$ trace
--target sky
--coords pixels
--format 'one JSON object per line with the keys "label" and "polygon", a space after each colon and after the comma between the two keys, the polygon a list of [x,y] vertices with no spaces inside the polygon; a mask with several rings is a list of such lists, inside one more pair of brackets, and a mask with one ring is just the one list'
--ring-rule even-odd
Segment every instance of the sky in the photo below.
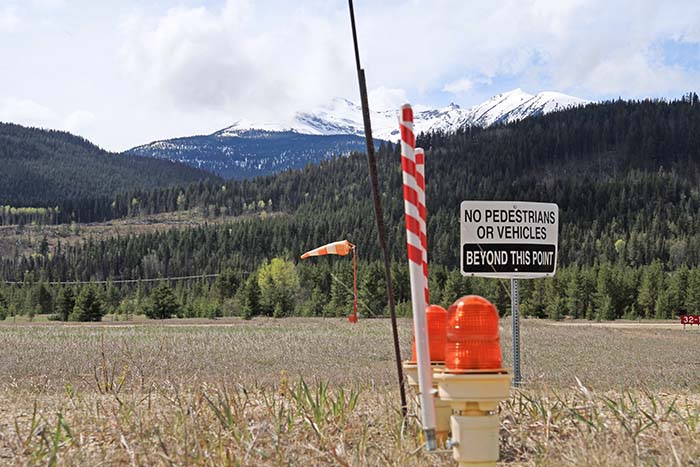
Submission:
{"label": "sky", "polygon": [[[359,103],[347,1],[343,0],[149,0],[0,0],[0,121],[70,131],[114,152],[156,140],[195,134],[208,134],[243,119],[285,122],[296,111],[313,109],[341,96]],[[354,0],[361,56],[370,92],[370,105],[377,110],[396,108],[405,102],[438,107],[453,102],[468,108],[498,93],[520,88],[528,92],[557,91],[592,100],[655,98],[673,99],[700,87],[700,1],[585,0]]]}

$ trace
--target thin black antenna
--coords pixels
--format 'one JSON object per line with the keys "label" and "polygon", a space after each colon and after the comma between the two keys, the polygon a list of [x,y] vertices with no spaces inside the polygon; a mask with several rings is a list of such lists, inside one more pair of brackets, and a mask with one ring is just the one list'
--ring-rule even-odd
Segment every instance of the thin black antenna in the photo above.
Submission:
{"label": "thin black antenna", "polygon": [[379,191],[376,160],[372,135],[370,116],[364,69],[361,68],[354,13],[353,1],[349,0],[349,5],[356,65],[358,76],[365,133],[367,149],[367,156],[369,171],[369,175],[373,196],[379,244],[383,253],[387,290],[387,297],[391,321],[401,401],[402,416],[406,417],[407,411],[407,406],[401,357],[394,302],[393,286],[391,272],[391,261],[386,244],[386,238],[381,199]]}

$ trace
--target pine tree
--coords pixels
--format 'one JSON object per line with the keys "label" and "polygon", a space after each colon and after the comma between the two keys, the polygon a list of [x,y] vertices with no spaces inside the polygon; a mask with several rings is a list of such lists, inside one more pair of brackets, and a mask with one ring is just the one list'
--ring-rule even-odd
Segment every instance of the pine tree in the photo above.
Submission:
{"label": "pine tree", "polygon": [[65,287],[60,290],[57,300],[56,309],[60,320],[64,321],[68,321],[70,315],[73,311],[76,301],[75,296],[71,287]]}
{"label": "pine tree", "polygon": [[383,266],[380,262],[372,262],[362,272],[360,288],[361,292],[361,296],[364,304],[376,314],[382,315],[386,301],[386,284]]}
{"label": "pine tree", "polygon": [[168,319],[179,313],[180,307],[171,288],[166,282],[163,282],[152,291],[150,296],[151,302],[146,309],[146,316],[152,319]]}
{"label": "pine tree", "polygon": [[474,290],[470,281],[469,278],[463,277],[460,272],[455,270],[448,273],[441,295],[441,304],[446,310],[457,300],[462,296],[474,293]]}
{"label": "pine tree", "polygon": [[101,302],[100,302],[99,297],[93,286],[87,286],[82,289],[76,301],[74,309],[69,319],[75,321],[101,321],[103,315]]}
{"label": "pine tree", "polygon": [[612,303],[612,299],[609,295],[605,294],[598,297],[598,302],[597,309],[595,313],[595,319],[599,321],[606,319],[614,319],[609,317],[611,317],[615,315]]}
{"label": "pine tree", "polygon": [[563,300],[559,292],[557,282],[553,277],[547,280],[545,288],[546,312],[549,319],[556,320],[560,320],[561,318],[562,304]]}
{"label": "pine tree", "polygon": [[585,309],[584,297],[585,293],[585,284],[583,283],[583,279],[578,268],[575,268],[568,283],[566,290],[566,309],[568,314],[575,319],[578,319],[584,317]]}
{"label": "pine tree", "polygon": [[[394,261],[391,266],[392,276],[392,282],[394,293],[394,299],[396,303],[406,302],[410,301],[410,282],[408,266],[398,261]],[[439,302],[440,294],[434,295],[431,289],[431,299],[434,303]],[[439,275],[431,272],[430,277],[432,279]],[[386,297],[384,301],[386,304]]]}
{"label": "pine tree", "polygon": [[42,314],[49,314],[53,313],[53,299],[51,294],[43,283],[37,285],[35,303],[37,304],[39,313]]}
{"label": "pine tree", "polygon": [[655,312],[654,317],[657,319],[662,319],[671,318],[673,315],[670,304],[670,294],[668,289],[662,288],[658,293],[655,304]]}
{"label": "pine tree", "polygon": [[352,300],[352,272],[347,268],[337,268],[333,273],[329,299],[324,309],[324,316],[336,317],[346,315]]}
{"label": "pine tree", "polygon": [[[593,301],[594,309],[592,312],[596,319],[601,319],[614,313],[610,289],[611,280],[610,275],[611,273],[609,263],[604,263],[600,265],[597,277],[596,288]],[[592,319],[594,316],[587,316],[588,319]]]}
{"label": "pine tree", "polygon": [[638,292],[637,301],[637,310],[640,315],[645,318],[651,316],[651,312],[653,309],[655,300],[653,294],[650,276],[646,271],[643,275]]}
{"label": "pine tree", "polygon": [[700,269],[695,268],[689,271],[686,293],[685,304],[685,309],[688,314],[700,314]]}
{"label": "pine tree", "polygon": [[116,313],[121,302],[121,295],[118,289],[111,282],[106,285],[106,287],[103,292],[103,296],[102,300],[104,304],[105,313]]}
{"label": "pine tree", "polygon": [[686,291],[688,282],[689,270],[687,266],[683,265],[675,272],[671,275],[668,282],[670,286],[668,286],[670,298],[670,315],[672,316],[685,314],[685,307]]}
{"label": "pine tree", "polygon": [[321,316],[323,312],[323,308],[326,302],[326,297],[319,286],[314,286],[311,293],[310,297],[307,301],[302,304],[301,312],[300,314],[304,316]]}
{"label": "pine tree", "polygon": [[1,290],[0,292],[0,321],[2,321],[6,319],[6,318],[9,314],[9,306],[7,298],[5,296]]}
{"label": "pine tree", "polygon": [[214,288],[213,286],[214,293],[219,303],[222,304],[225,300],[234,296],[238,289],[240,282],[238,274],[232,268],[227,268],[221,272],[214,283]]}
{"label": "pine tree", "polygon": [[532,281],[521,281],[521,285],[524,282],[528,285],[521,288],[521,312],[523,316],[531,316],[540,318],[544,318],[546,316],[545,309],[545,281],[541,280],[530,280]]}
{"label": "pine tree", "polygon": [[260,290],[259,288],[257,274],[251,273],[240,290],[240,298],[242,315],[244,319],[250,319],[254,316],[260,313],[260,307],[259,303],[260,297]]}

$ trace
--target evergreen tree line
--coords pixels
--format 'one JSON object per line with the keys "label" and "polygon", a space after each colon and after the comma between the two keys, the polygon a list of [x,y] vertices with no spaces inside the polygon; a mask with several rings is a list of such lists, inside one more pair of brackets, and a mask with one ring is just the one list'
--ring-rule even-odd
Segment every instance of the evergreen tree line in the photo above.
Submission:
{"label": "evergreen tree line", "polygon": [[[337,201],[334,194],[322,205],[302,205],[294,214],[266,212],[224,224],[203,225],[190,229],[116,237],[101,240],[89,239],[80,244],[60,245],[48,252],[40,243],[37,254],[0,258],[0,278],[9,281],[22,281],[28,272],[44,281],[74,281],[134,279],[212,274],[229,267],[239,270],[255,269],[263,259],[279,256],[296,259],[303,252],[328,242],[345,238],[355,243],[362,258],[379,258],[373,210],[367,199]],[[672,173],[661,172],[651,173],[635,171],[620,179],[593,181],[572,180],[568,190],[560,190],[561,185],[543,186],[542,195],[527,196],[525,200],[556,201],[560,206],[559,265],[593,266],[597,262],[621,262],[634,268],[659,260],[667,272],[683,266],[693,268],[700,264],[700,194],[687,182],[682,181]],[[434,199],[448,198],[428,191],[428,235],[431,263],[453,269],[459,266],[459,246],[458,199],[470,199],[465,189],[465,194],[439,204]],[[394,261],[403,261],[406,255],[402,200],[397,192],[393,197],[385,196],[388,242]],[[336,191],[338,198],[355,196],[350,186],[347,192]],[[518,199],[517,192],[490,199]],[[354,158],[357,165],[364,161]]]}
{"label": "evergreen tree line", "polygon": [[[229,267],[214,279],[152,283],[145,282],[126,285],[112,283],[56,286],[33,280],[29,275],[20,285],[0,284],[0,320],[19,315],[49,314],[53,320],[98,321],[106,314],[114,315],[114,319],[128,319],[140,313],[150,318],[240,316],[246,318],[260,315],[276,317],[297,316],[343,316],[351,313],[353,304],[351,264],[341,259],[323,259],[296,264],[283,258],[273,258],[251,271],[237,271]],[[700,269],[683,266],[672,272],[665,272],[662,263],[656,261],[649,265],[636,267],[606,262],[589,267],[562,267],[553,278],[520,281],[521,311],[524,315],[558,320],[565,318],[597,320],[652,318],[669,319],[684,314],[700,314]],[[493,301],[502,316],[510,313],[509,281],[504,280],[464,277],[458,272],[438,265],[430,269],[430,301],[446,307],[465,294],[483,295]],[[382,316],[387,314],[383,263],[375,261],[359,263],[359,313],[365,316]],[[407,265],[395,262],[392,267],[398,315],[410,316],[410,291]]]}

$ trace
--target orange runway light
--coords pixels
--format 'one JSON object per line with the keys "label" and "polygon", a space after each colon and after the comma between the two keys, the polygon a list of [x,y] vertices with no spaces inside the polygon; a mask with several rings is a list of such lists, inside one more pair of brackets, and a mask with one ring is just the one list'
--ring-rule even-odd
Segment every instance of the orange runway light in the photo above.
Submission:
{"label": "orange runway light", "polygon": [[502,368],[502,359],[500,347],[498,313],[496,307],[482,296],[470,295],[461,298],[451,305],[448,311],[447,322],[445,356],[445,365],[448,370],[489,370]]}
{"label": "orange runway light", "polygon": [[[444,362],[445,358],[446,335],[448,312],[442,307],[438,305],[429,305],[426,309],[426,316],[429,345],[429,350],[431,362]],[[414,340],[412,350],[411,362],[417,362],[415,339]]]}

